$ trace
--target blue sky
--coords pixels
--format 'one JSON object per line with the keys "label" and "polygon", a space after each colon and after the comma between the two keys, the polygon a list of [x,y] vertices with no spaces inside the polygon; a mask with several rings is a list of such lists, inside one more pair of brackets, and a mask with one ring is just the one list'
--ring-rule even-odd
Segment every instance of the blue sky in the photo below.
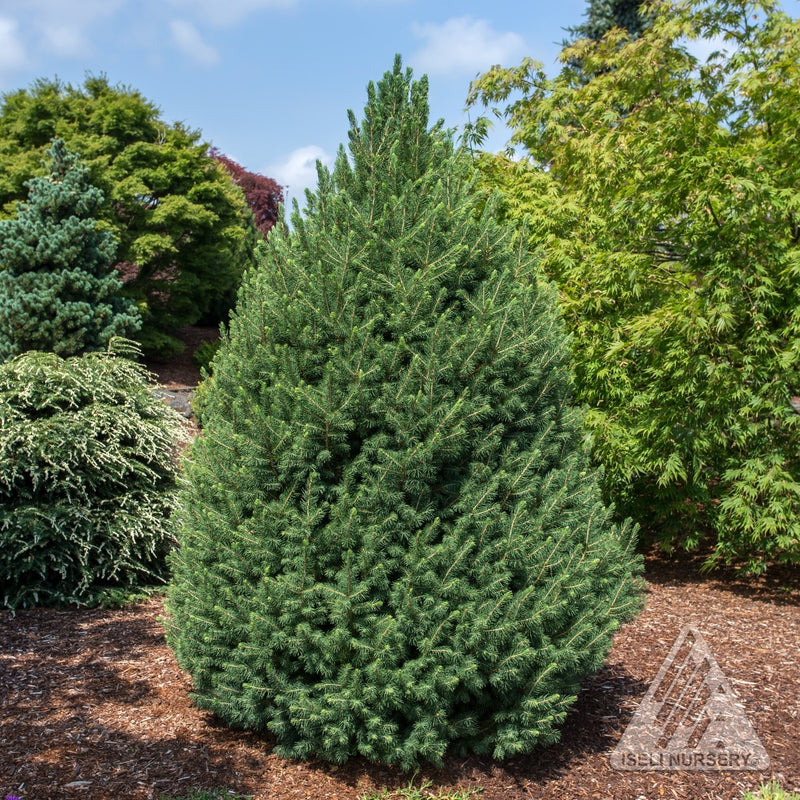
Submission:
{"label": "blue sky", "polygon": [[[42,76],[80,85],[87,74],[105,74],[111,82],[133,87],[159,106],[166,122],[179,120],[202,132],[204,139],[247,168],[274,178],[302,200],[304,187],[316,183],[315,159],[331,164],[339,144],[347,139],[347,109],[352,108],[360,119],[368,81],[380,79],[399,52],[417,75],[428,73],[432,121],[441,117],[450,128],[465,122],[464,105],[471,79],[494,64],[514,65],[527,55],[543,62],[548,71],[554,71],[565,28],[582,22],[587,0],[481,0],[167,0],[0,0],[0,93],[26,87]],[[488,143],[491,149],[501,149],[508,133],[498,129]],[[797,2],[790,0],[783,5],[795,16]]]}
{"label": "blue sky", "polygon": [[[179,120],[202,131],[204,138],[247,168],[273,177],[302,197],[302,187],[314,181],[314,159],[329,161],[346,137],[348,107],[362,114],[368,80],[377,80],[391,65],[398,51],[416,75],[429,74],[432,119],[442,117],[452,128],[464,122],[463,107],[471,78],[495,63],[513,65],[529,54],[553,68],[565,27],[581,22],[586,1],[495,0],[491,2],[402,0],[0,0],[0,93],[25,87],[41,76],[81,85],[87,73],[105,73],[110,81],[135,87],[160,107],[167,122]],[[490,143],[499,149],[506,139],[498,132]]]}

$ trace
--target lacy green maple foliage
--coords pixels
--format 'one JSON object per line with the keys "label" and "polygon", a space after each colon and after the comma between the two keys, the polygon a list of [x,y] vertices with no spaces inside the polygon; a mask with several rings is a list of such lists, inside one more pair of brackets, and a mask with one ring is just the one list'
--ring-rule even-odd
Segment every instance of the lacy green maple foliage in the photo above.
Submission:
{"label": "lacy green maple foliage", "polygon": [[[497,105],[514,129],[513,142],[528,152],[522,163],[484,157],[487,183],[503,189],[506,215],[524,223],[546,271],[558,284],[567,322],[572,332],[578,399],[590,407],[587,421],[610,496],[669,547],[710,542],[715,549],[709,564],[732,559],[757,572],[773,561],[800,561],[800,419],[790,403],[800,392],[800,142],[797,133],[797,109],[800,105],[800,25],[769,2],[686,0],[651,5],[652,24],[634,41],[615,29],[598,42],[579,41],[561,53],[565,68],[551,81],[532,60],[513,69],[493,68],[474,85],[471,99]],[[703,59],[691,43],[715,42],[720,49]]]}

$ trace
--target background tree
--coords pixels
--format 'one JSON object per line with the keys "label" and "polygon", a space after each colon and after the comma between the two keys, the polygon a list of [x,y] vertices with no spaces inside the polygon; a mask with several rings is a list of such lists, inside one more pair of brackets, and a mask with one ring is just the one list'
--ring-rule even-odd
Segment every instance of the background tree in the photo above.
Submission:
{"label": "background tree", "polygon": [[585,14],[585,20],[579,25],[567,29],[574,41],[587,38],[597,41],[601,40],[606,33],[615,27],[625,31],[631,39],[638,38],[650,23],[650,17],[644,10],[642,0],[589,0]]}
{"label": "background tree", "polygon": [[139,316],[130,301],[119,298],[122,284],[113,266],[116,244],[110,231],[99,229],[96,215],[103,201],[102,192],[90,183],[87,170],[75,155],[68,152],[62,140],[55,139],[49,151],[48,175],[27,181],[28,201],[19,207],[16,219],[0,221],[0,361],[28,350],[50,351],[66,356],[88,351],[105,349],[111,337],[128,335],[139,328]]}
{"label": "background tree", "polygon": [[[712,562],[747,557],[749,569],[762,570],[770,560],[800,561],[800,419],[789,404],[800,386],[800,193],[796,108],[800,107],[800,26],[768,2],[690,0],[652,5],[653,24],[632,42],[616,29],[597,42],[581,40],[561,53],[566,68],[551,82],[530,59],[515,69],[494,68],[476,83],[471,99],[506,104],[502,110],[529,156],[524,163],[484,158],[488,183],[504,188],[507,215],[526,221],[545,268],[558,283],[574,343],[579,400],[592,407],[587,420],[612,498],[657,534],[665,545],[694,547],[707,536],[715,546]],[[701,62],[687,49],[687,41],[724,39],[727,49]],[[570,65],[577,58],[584,74]]]}
{"label": "background tree", "polygon": [[306,219],[295,209],[292,232],[279,225],[260,249],[259,267],[247,274],[202,401],[203,436],[193,446],[169,602],[169,640],[194,681],[194,701],[235,725],[274,732],[282,755],[341,761],[354,754],[407,768],[422,760],[440,762],[447,748],[506,757],[554,740],[582,679],[603,663],[615,627],[637,609],[632,529],[613,525],[583,451],[580,416],[572,405],[567,341],[551,286],[537,280],[533,261],[511,242],[511,229],[497,225],[491,207],[479,214],[472,163],[437,126],[428,129],[427,80],[413,82],[398,60],[377,86],[370,84],[363,122],[350,115],[349,157],[341,147],[332,175],[319,164],[319,190],[309,195]]}
{"label": "background tree", "polygon": [[[647,0],[588,0],[584,23],[578,26],[566,29],[571,38],[562,42],[563,48],[568,48],[573,43],[582,39],[601,40],[613,29],[618,29],[624,36],[619,39],[619,47],[623,42],[638,38],[653,19],[649,13]],[[566,63],[572,69],[579,73],[583,81],[587,81],[593,76],[585,71],[585,66],[577,56],[572,55]]]}
{"label": "background tree", "polygon": [[118,239],[118,265],[125,283],[125,294],[136,302],[144,320],[138,337],[147,353],[166,355],[182,346],[174,336],[175,329],[202,319],[212,324],[223,318],[232,304],[242,272],[251,260],[256,235],[252,217],[240,189],[233,183],[228,173],[211,157],[199,134],[178,123],[169,125],[161,119],[157,107],[131,88],[110,85],[104,77],[91,77],[79,88],[53,81],[39,80],[29,89],[4,94],[0,108],[0,205],[10,217],[24,193],[24,182],[41,172],[41,157],[53,136],[59,136],[85,159],[93,182],[103,191],[106,199],[100,214]]}
{"label": "background tree", "polygon": [[236,162],[220,152],[216,148],[212,148],[210,152],[213,157],[224,166],[238,186],[242,189],[247,203],[253,213],[256,226],[264,237],[280,218],[280,206],[284,201],[284,195],[283,188],[274,180],[258,173],[250,172]]}

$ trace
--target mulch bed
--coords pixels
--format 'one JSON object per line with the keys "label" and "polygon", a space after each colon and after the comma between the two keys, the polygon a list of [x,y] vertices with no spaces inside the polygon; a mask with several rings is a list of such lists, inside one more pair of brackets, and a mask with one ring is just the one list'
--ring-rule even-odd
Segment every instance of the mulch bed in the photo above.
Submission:
{"label": "mulch bed", "polygon": [[[431,791],[478,788],[484,800],[662,800],[736,800],[765,780],[778,779],[787,790],[800,792],[800,584],[797,572],[773,572],[771,579],[740,580],[730,573],[700,576],[700,559],[683,556],[669,560],[654,554],[648,555],[646,610],[618,632],[606,665],[587,681],[567,719],[560,744],[503,762],[477,757],[449,757],[442,768],[427,767],[412,775],[354,758],[343,766],[283,759],[273,753],[273,738],[267,735],[233,731],[190,704],[191,679],[179,669],[164,639],[162,600],[154,599],[121,609],[38,609],[0,614],[0,798],[15,792],[25,800],[154,800],[163,794],[185,796],[193,789],[230,789],[258,800],[355,799],[372,789],[394,789],[431,782]],[[767,771],[624,771],[611,768],[609,757],[678,636],[687,624],[700,630],[772,761]],[[191,355],[200,342],[217,337],[216,329],[188,328],[179,333],[187,349],[167,364],[146,363],[165,390],[188,395],[201,377]]]}
{"label": "mulch bed", "polygon": [[[485,800],[520,798],[646,800],[671,799],[734,799],[768,779],[778,779],[787,790],[800,791],[800,595],[796,572],[779,574],[776,581],[738,581],[728,576],[699,577],[696,559],[668,560],[650,556],[647,569],[647,606],[640,618],[619,630],[606,666],[587,682],[568,718],[561,743],[502,763],[479,757],[449,757],[442,768],[424,768],[415,776],[355,759],[340,767],[317,761],[297,762],[275,756],[271,736],[232,731],[189,703],[190,678],[179,670],[163,636],[161,600],[154,599],[119,610],[39,609],[0,614],[0,797],[15,791],[26,800],[78,799],[85,800],[142,800],[166,794],[187,795],[191,789],[232,789],[260,800],[314,798],[353,800],[372,788],[393,789],[430,780],[436,790],[482,787]],[[679,634],[688,623],[699,629],[772,760],[768,771],[700,771],[636,772],[611,769],[608,758]]]}
{"label": "mulch bed", "polygon": [[175,335],[184,345],[183,351],[165,361],[146,359],[144,365],[149,369],[160,384],[168,390],[186,390],[193,389],[201,379],[201,373],[194,361],[194,353],[201,344],[207,341],[213,341],[219,338],[219,330],[215,327],[190,326],[178,330]]}

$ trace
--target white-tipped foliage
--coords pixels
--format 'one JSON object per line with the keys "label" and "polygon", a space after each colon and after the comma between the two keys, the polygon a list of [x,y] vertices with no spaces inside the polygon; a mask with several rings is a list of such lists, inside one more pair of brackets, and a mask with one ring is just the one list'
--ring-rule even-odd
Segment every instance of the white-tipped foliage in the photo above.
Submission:
{"label": "white-tipped foliage", "polygon": [[114,353],[95,353],[64,359],[53,353],[27,352],[0,365],[0,580],[2,604],[13,608],[41,603],[90,601],[102,587],[164,582],[167,553],[172,542],[171,523],[178,469],[176,446],[182,434],[180,418],[150,391],[147,372],[130,360]]}

